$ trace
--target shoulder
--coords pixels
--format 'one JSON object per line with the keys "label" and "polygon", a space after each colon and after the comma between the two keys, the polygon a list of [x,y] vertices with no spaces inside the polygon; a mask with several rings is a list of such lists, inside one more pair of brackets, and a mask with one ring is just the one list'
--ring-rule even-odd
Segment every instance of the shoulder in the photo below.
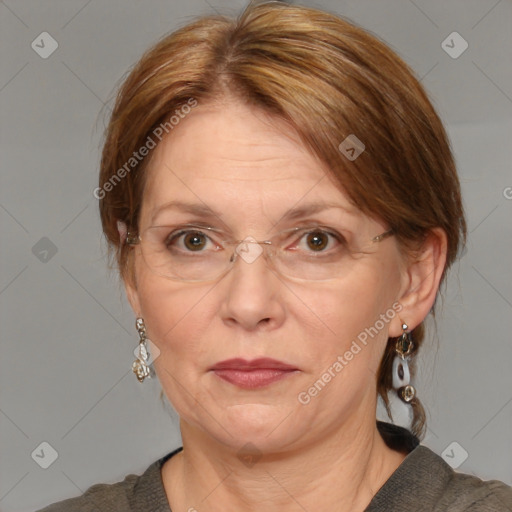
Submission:
{"label": "shoulder", "polygon": [[365,512],[408,512],[412,511],[435,512],[512,512],[512,488],[501,481],[493,480],[485,481],[474,476],[456,472],[444,459],[429,448],[419,444],[419,439],[406,429],[392,424],[378,422],[378,430],[389,447],[407,454],[404,460],[374,496]]}
{"label": "shoulder", "polygon": [[423,484],[431,485],[438,490],[432,505],[435,512],[447,511],[452,512],[501,512],[512,511],[512,488],[499,480],[483,480],[475,476],[456,472],[438,455],[424,445],[416,449],[417,457],[417,466],[419,470],[419,475],[423,477]]}
{"label": "shoulder", "polygon": [[501,481],[495,480],[489,480],[485,481],[471,475],[454,472],[452,477],[446,486],[444,494],[441,500],[437,505],[436,510],[446,510],[456,512],[460,511],[471,512],[499,512],[512,511],[512,488]]}
{"label": "shoulder", "polygon": [[131,510],[129,502],[129,497],[140,477],[131,473],[122,481],[112,484],[105,484],[101,483],[95,484],[90,487],[80,496],[64,500],[50,505],[37,512],[108,512],[121,511],[125,512]]}
{"label": "shoulder", "polygon": [[161,476],[161,469],[164,463],[171,457],[182,450],[182,446],[151,464],[142,475],[128,474],[123,481],[111,484],[101,483],[92,485],[80,496],[57,502],[37,511],[38,512],[136,512],[142,510],[149,512],[170,512],[170,510]]}

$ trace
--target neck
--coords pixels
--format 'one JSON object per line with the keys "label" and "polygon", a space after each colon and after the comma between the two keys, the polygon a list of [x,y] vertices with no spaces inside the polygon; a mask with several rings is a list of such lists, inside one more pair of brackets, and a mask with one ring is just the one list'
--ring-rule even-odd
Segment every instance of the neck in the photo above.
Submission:
{"label": "neck", "polygon": [[374,495],[402,462],[406,455],[389,449],[377,430],[375,418],[365,422],[352,421],[317,442],[284,452],[263,454],[259,460],[250,460],[245,464],[241,462],[236,451],[214,442],[212,438],[186,424],[182,424],[183,451],[168,460],[162,469],[164,486],[173,511],[206,510],[213,511],[236,510],[246,512],[264,510],[286,512],[302,509],[344,512],[364,511]]}

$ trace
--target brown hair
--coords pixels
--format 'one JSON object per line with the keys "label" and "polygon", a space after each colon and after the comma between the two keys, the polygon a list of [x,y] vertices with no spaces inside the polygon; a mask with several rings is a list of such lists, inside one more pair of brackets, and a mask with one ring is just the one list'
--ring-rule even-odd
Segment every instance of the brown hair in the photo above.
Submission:
{"label": "brown hair", "polygon": [[[226,96],[235,96],[289,122],[309,149],[322,160],[353,202],[367,215],[386,221],[394,231],[405,254],[412,254],[432,228],[440,227],[448,234],[447,260],[441,281],[466,239],[466,226],[455,164],[444,128],[424,90],[410,68],[379,39],[340,17],[319,10],[276,2],[250,3],[237,20],[216,16],[204,17],[165,37],[143,55],[120,88],[106,133],[101,162],[99,185],[103,189],[99,204],[103,231],[123,279],[135,281],[133,261],[128,247],[120,242],[116,221],[121,220],[136,232],[146,176],[152,153],[122,174],[118,172],[147,141],[155,129],[192,99],[200,103]],[[388,395],[391,386],[391,369],[395,338],[389,338],[377,379],[377,389],[391,418]],[[355,134],[365,144],[365,151],[350,163],[337,147],[349,134]],[[412,431],[422,438],[425,426],[425,413],[417,398],[412,401],[413,413]],[[422,323],[412,331],[416,351],[424,338],[424,327]]]}

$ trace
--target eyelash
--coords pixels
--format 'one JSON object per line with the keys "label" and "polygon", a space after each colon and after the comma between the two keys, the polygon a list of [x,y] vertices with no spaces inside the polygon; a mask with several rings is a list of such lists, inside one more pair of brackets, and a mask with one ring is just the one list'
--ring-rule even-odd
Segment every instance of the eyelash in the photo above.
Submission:
{"label": "eyelash", "polygon": [[[346,242],[345,238],[339,233],[333,230],[325,228],[315,227],[313,228],[306,228],[306,231],[298,231],[296,235],[300,235],[296,244],[300,243],[305,237],[311,234],[317,233],[321,233],[327,235],[337,241],[341,245],[345,246]],[[329,252],[329,249],[325,250],[319,252]]]}
{"label": "eyelash", "polygon": [[[181,237],[188,234],[201,234],[205,236],[209,240],[214,243],[210,236],[199,228],[197,229],[191,228],[193,229],[182,229],[177,232],[173,232],[168,235],[165,240],[165,244],[168,249],[170,245]],[[220,244],[215,244],[218,245]]]}
{"label": "eyelash", "polygon": [[[325,234],[334,239],[342,246],[346,246],[347,243],[345,237],[336,231],[322,226],[315,226],[311,227],[307,227],[292,234],[294,235],[294,240],[293,245],[296,246],[308,235],[315,233],[320,233]],[[215,242],[208,234],[203,231],[205,227],[196,227],[190,226],[190,229],[182,229],[170,233],[165,239],[165,244],[167,248],[180,239],[184,235],[197,233],[203,235],[212,243],[216,246],[222,246],[222,244]],[[321,252],[328,252],[329,250],[325,251],[318,251]]]}

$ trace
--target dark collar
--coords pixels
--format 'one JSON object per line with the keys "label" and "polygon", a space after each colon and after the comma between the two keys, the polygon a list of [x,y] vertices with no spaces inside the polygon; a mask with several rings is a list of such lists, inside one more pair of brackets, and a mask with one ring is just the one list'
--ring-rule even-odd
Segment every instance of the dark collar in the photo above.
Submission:
{"label": "dark collar", "polygon": [[381,421],[377,421],[377,427],[380,434],[389,448],[407,454],[413,451],[420,443],[418,438],[405,428]]}

